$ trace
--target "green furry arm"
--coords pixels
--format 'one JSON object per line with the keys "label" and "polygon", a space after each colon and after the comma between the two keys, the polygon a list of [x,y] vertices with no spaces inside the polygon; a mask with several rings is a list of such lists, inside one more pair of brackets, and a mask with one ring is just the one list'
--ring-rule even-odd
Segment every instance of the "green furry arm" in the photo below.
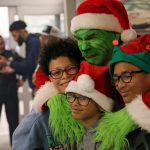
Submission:
{"label": "green furry arm", "polygon": [[85,130],[82,123],[78,121],[73,119],[70,108],[69,103],[66,98],[66,95],[62,94],[58,94],[52,97],[51,97],[47,103],[48,106],[50,110],[49,123],[49,125],[53,132],[54,136],[60,143],[65,144],[68,138],[70,142],[72,144],[74,144],[76,142],[78,143],[81,139],[85,132]]}
{"label": "green furry arm", "polygon": [[122,150],[127,146],[129,146],[128,141],[126,138],[127,134],[132,131],[136,129],[138,127],[131,118],[128,113],[125,107],[119,111],[115,112],[111,112],[105,113],[105,114],[100,123],[96,129],[96,135],[94,141],[97,142],[102,142],[102,143],[99,148],[99,150],[108,150],[109,148],[113,148],[113,150]]}

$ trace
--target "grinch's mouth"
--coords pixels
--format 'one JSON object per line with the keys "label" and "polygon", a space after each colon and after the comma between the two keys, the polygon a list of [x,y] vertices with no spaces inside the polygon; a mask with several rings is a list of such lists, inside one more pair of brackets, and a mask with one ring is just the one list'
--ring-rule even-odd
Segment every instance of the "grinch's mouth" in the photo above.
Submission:
{"label": "grinch's mouth", "polygon": [[89,55],[85,58],[94,58],[98,56],[96,54],[92,54],[90,55]]}

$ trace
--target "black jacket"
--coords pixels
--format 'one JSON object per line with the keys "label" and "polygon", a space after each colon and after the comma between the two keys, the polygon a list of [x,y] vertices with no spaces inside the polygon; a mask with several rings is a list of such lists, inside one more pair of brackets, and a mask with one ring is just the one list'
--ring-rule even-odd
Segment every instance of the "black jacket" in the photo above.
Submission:
{"label": "black jacket", "polygon": [[150,134],[143,130],[138,129],[134,131],[129,134],[127,138],[128,138],[130,146],[129,150],[150,150]]}
{"label": "black jacket", "polygon": [[[0,73],[0,99],[1,101],[5,99],[6,101],[6,99],[10,99],[12,96],[16,96],[17,94],[17,84],[16,73],[14,72],[15,73],[7,74]],[[0,54],[1,55],[12,61],[18,61],[18,62],[23,60],[24,59],[15,52],[16,51],[10,50],[5,50],[4,52]]]}
{"label": "black jacket", "polygon": [[14,68],[15,69],[17,73],[22,74],[26,74],[30,88],[34,89],[35,87],[32,82],[32,75],[35,70],[35,68],[36,68],[39,55],[40,49],[41,48],[40,45],[40,40],[38,36],[34,34],[29,34],[29,35],[25,42],[26,46],[26,55],[24,60],[20,62],[16,61],[13,61],[11,64],[12,68]]}

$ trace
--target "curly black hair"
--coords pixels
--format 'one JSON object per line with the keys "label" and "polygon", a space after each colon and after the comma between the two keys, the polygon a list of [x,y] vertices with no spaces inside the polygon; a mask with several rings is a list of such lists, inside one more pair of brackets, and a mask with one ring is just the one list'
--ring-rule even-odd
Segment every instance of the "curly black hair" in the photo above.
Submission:
{"label": "curly black hair", "polygon": [[10,32],[17,30],[24,29],[27,27],[26,23],[24,21],[20,20],[16,21],[14,21],[10,26],[9,28]]}
{"label": "curly black hair", "polygon": [[83,60],[84,60],[80,51],[77,44],[75,40],[68,38],[64,38],[66,39],[62,39],[51,42],[45,47],[42,49],[40,55],[39,60],[39,64],[43,72],[48,75],[49,73],[49,62],[54,59],[56,59],[61,56],[63,56],[67,57],[72,61],[79,67],[80,66],[80,62]]}

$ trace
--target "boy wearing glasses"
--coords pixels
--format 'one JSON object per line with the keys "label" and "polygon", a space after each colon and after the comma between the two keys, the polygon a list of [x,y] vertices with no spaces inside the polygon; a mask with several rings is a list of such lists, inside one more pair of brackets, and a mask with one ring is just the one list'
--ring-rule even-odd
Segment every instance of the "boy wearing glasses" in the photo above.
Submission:
{"label": "boy wearing glasses", "polygon": [[101,74],[100,74],[98,79],[94,80],[94,73],[92,77],[87,74],[82,74],[78,76],[77,81],[71,81],[67,87],[65,91],[67,96],[67,98],[70,104],[71,112],[73,118],[81,121],[83,125],[86,130],[86,132],[79,143],[77,145],[77,149],[80,150],[84,149],[87,150],[96,150],[99,146],[100,143],[97,143],[93,142],[96,133],[95,128],[99,123],[102,116],[102,112],[107,111],[112,111],[113,101],[109,96],[110,93],[108,92],[110,87],[109,84],[105,84],[105,85],[101,87],[97,86],[98,80],[102,83],[108,82],[105,80],[108,80],[107,75],[107,71],[105,70],[101,70]]}
{"label": "boy wearing glasses", "polygon": [[[116,88],[122,97],[130,113],[131,114],[135,115],[132,117],[141,124],[141,127],[149,131],[150,131],[150,125],[148,128],[147,125],[144,128],[145,121],[139,118],[138,119],[138,120],[134,117],[139,115],[137,114],[141,113],[142,115],[142,112],[140,112],[142,105],[150,113],[149,111],[150,103],[147,98],[147,100],[142,98],[149,94],[150,90],[150,34],[141,37],[131,42],[124,46],[122,46],[119,50],[119,47],[115,47],[114,52],[114,53],[110,66],[110,71],[112,78],[112,80]],[[136,110],[132,109],[133,104],[137,105]],[[150,124],[150,119],[149,121],[149,126]],[[139,100],[139,104],[137,104],[138,102]]]}
{"label": "boy wearing glasses", "polygon": [[[150,34],[141,37],[135,40],[128,43],[120,48],[116,46],[114,49],[113,57],[110,66],[110,72],[112,79],[114,85],[121,96],[125,104],[125,108],[117,112],[105,114],[99,129],[99,139],[97,140],[104,141],[100,148],[103,149],[107,149],[113,146],[115,150],[116,149],[123,149],[129,146],[130,142],[130,149],[133,150],[139,149],[146,150],[150,150],[150,135],[146,133],[150,131],[150,74]],[[128,134],[129,143],[125,140]],[[147,131],[141,131],[140,129],[143,129]],[[110,128],[112,130],[106,130]]]}

